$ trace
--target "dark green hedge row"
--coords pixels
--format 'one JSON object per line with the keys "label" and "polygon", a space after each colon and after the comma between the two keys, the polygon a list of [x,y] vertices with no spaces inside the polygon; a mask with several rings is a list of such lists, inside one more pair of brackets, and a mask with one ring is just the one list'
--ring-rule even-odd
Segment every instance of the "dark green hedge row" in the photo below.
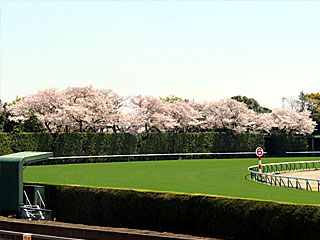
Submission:
{"label": "dark green hedge row", "polygon": [[298,136],[296,135],[279,132],[273,132],[269,136],[265,137],[265,144],[268,155],[283,156],[285,156],[286,152],[289,151],[307,151],[308,149],[308,141],[306,137],[304,136]]}
{"label": "dark green hedge row", "polygon": [[184,134],[174,133],[153,133],[146,135],[140,135],[141,140],[140,143],[139,153],[180,153],[184,152],[188,153],[205,152],[221,152],[219,153],[228,152],[254,151],[258,145],[264,147],[264,138],[262,134],[258,134],[232,133],[229,134],[225,133],[188,133]]}
{"label": "dark green hedge row", "polygon": [[46,203],[48,208],[53,210],[53,216],[59,221],[92,225],[141,229],[189,234],[199,236],[213,237],[227,239],[317,239],[320,234],[320,208],[313,206],[282,204],[270,202],[192,195],[182,195],[165,193],[143,192],[128,190],[121,190],[68,186],[46,185]]}
{"label": "dark green hedge row", "polygon": [[0,133],[0,155],[2,155],[9,154],[14,152],[29,151],[42,151],[44,152],[53,151],[53,139],[51,135],[47,133],[24,133],[10,134]]}
{"label": "dark green hedge row", "polygon": [[29,151],[34,151],[47,152],[52,151],[52,149],[53,139],[51,135],[47,133],[19,133],[21,134],[17,134],[13,135],[13,144],[12,149],[14,152]]}
{"label": "dark green hedge row", "polygon": [[9,154],[13,152],[11,148],[11,142],[9,137],[8,134],[2,133],[0,133],[0,155],[4,155]]}
{"label": "dark green hedge row", "polygon": [[265,137],[261,134],[231,133],[212,133],[161,133],[139,134],[119,133],[115,134],[97,133],[64,133],[58,134],[54,139],[49,133],[22,133],[10,135],[4,134],[0,134],[0,154],[5,154],[13,152],[28,151],[53,151],[55,156],[92,155],[105,155],[112,154],[117,155],[121,154],[150,153],[177,153],[216,152],[220,153],[227,152],[235,152],[254,151],[257,146],[265,147],[269,155],[283,156],[286,151],[305,151],[308,147],[307,139],[303,136],[298,136],[281,133],[272,133],[270,137]]}
{"label": "dark green hedge row", "polygon": [[249,151],[254,151],[257,146],[264,146],[264,139],[262,134],[237,134],[215,133],[162,133],[140,134],[134,135],[126,133],[111,134],[99,133],[64,133],[58,135],[54,145],[54,151],[56,156],[80,155],[119,154],[150,153],[180,153],[203,152],[226,152]]}
{"label": "dark green hedge row", "polygon": [[[308,142],[309,148],[310,151],[314,150],[315,151],[320,151],[320,138],[316,138],[312,139],[313,138],[308,138]],[[313,144],[312,142],[313,140]]]}
{"label": "dark green hedge row", "polygon": [[136,153],[137,145],[137,136],[127,133],[108,134],[104,133],[63,133],[58,135],[54,145],[54,152],[55,156],[90,155],[111,155],[128,154],[132,154]]}

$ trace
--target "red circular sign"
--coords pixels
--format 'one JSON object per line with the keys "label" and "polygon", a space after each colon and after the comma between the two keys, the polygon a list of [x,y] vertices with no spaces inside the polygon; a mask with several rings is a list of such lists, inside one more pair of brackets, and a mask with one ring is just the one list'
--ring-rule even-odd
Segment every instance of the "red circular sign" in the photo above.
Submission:
{"label": "red circular sign", "polygon": [[260,157],[264,154],[262,153],[264,153],[262,148],[260,147],[259,146],[256,150],[256,155]]}

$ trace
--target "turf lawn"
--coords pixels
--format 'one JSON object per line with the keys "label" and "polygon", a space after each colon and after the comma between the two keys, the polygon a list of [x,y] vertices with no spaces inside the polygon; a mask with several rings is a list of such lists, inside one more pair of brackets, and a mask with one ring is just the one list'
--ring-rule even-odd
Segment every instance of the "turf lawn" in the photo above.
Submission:
{"label": "turf lawn", "polygon": [[[256,158],[249,159],[216,159],[194,160],[183,160],[131,162],[98,163],[43,166],[36,166],[28,167],[24,172],[24,181],[31,183],[71,184],[87,186],[160,191],[224,196],[238,198],[245,198],[304,204],[311,204],[320,205],[320,192],[311,192],[303,190],[291,189],[267,185],[251,181],[247,169],[249,166],[259,164]],[[263,163],[308,160],[320,160],[320,158],[263,158]]]}

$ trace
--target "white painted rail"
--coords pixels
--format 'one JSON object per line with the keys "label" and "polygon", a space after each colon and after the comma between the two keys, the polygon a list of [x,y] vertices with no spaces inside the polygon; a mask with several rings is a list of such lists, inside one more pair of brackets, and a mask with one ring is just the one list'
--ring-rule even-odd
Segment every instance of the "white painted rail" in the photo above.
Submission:
{"label": "white painted rail", "polygon": [[312,161],[307,161],[285,162],[265,164],[262,164],[262,173],[259,173],[258,165],[250,166],[248,169],[251,175],[251,179],[262,183],[284,187],[308,190],[313,191],[317,190],[319,193],[320,189],[320,179],[302,177],[286,176],[286,172],[298,171],[315,170],[320,170],[320,160],[316,160]]}

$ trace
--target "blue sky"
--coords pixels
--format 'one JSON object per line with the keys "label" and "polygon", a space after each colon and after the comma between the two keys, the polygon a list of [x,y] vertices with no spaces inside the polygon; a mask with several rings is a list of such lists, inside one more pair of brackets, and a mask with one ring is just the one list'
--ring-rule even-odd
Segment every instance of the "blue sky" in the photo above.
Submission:
{"label": "blue sky", "polygon": [[1,100],[12,101],[17,96],[22,97],[42,89],[54,87],[64,89],[70,86],[86,86],[90,84],[97,88],[112,89],[120,95],[129,96],[144,94],[163,97],[172,94],[185,98],[199,100],[215,100],[236,95],[244,95],[255,98],[262,105],[270,108],[281,107],[281,97],[296,97],[301,90],[308,93],[320,91],[320,27],[320,1],[150,1],[34,1],[2,0],[1,5]]}

